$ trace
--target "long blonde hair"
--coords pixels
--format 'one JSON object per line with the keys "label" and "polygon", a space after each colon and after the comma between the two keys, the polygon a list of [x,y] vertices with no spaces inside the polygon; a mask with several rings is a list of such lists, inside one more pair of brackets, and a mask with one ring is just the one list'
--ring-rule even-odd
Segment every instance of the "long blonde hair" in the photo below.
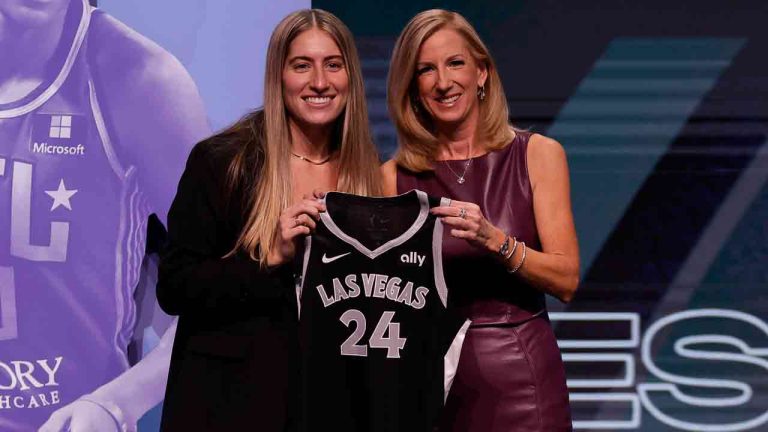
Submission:
{"label": "long blonde hair", "polygon": [[[260,136],[254,132],[229,165],[230,189],[244,176],[257,176],[250,201],[250,214],[232,251],[244,250],[265,267],[267,255],[277,240],[277,227],[281,211],[292,204],[292,191],[290,167],[291,135],[283,95],[282,73],[291,42],[300,34],[313,28],[326,32],[335,42],[341,52],[349,79],[349,94],[345,108],[334,126],[334,144],[339,152],[338,190],[361,195],[381,195],[381,183],[378,174],[378,157],[370,135],[359,57],[350,31],[337,17],[326,11],[318,9],[307,9],[291,13],[278,24],[272,34],[268,45],[264,87],[263,125]],[[262,169],[255,173],[247,172],[248,166],[246,162],[254,153],[264,152]],[[257,116],[252,114],[242,121],[253,122]]]}
{"label": "long blonde hair", "polygon": [[416,110],[414,106],[417,102],[416,71],[419,50],[424,42],[437,31],[446,28],[454,30],[464,38],[471,54],[476,62],[485,66],[488,72],[485,88],[486,98],[479,103],[480,108],[478,135],[486,150],[494,150],[502,148],[511,142],[515,134],[515,129],[509,123],[509,110],[501,81],[494,62],[489,51],[471,24],[461,15],[455,12],[439,9],[431,9],[420,13],[413,17],[402,31],[397,41],[392,55],[388,77],[388,91],[387,102],[390,115],[397,129],[399,146],[395,159],[400,166],[415,172],[431,170],[438,151],[438,142],[430,117],[422,110]]}

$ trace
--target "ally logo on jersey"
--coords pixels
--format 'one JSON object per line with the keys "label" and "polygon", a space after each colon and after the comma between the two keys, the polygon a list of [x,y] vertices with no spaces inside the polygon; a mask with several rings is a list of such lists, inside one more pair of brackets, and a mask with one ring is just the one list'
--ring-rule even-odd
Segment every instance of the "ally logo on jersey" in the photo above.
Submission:
{"label": "ally logo on jersey", "polygon": [[[421,255],[414,251],[405,253],[400,256],[400,261],[404,263],[417,265],[418,267],[422,267],[426,259],[426,255]],[[323,254],[322,259],[322,264],[329,264],[350,254],[350,252],[341,254],[328,257],[327,254]]]}
{"label": "ally logo on jersey", "polygon": [[38,155],[68,157],[81,157],[85,155],[86,148],[84,143],[87,136],[87,124],[83,116],[72,114],[34,114],[32,121],[32,129],[29,144],[30,152]]}

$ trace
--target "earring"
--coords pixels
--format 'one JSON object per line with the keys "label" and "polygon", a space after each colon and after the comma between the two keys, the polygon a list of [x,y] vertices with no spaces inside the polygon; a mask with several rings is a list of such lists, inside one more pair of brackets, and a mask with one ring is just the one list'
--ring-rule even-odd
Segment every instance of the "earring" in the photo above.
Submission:
{"label": "earring", "polygon": [[482,102],[485,99],[486,95],[485,87],[484,84],[483,85],[478,87],[477,95]]}
{"label": "earring", "polygon": [[412,111],[413,109],[414,113],[419,114],[420,109],[419,108],[419,103],[416,99],[415,97],[411,97],[411,101]]}

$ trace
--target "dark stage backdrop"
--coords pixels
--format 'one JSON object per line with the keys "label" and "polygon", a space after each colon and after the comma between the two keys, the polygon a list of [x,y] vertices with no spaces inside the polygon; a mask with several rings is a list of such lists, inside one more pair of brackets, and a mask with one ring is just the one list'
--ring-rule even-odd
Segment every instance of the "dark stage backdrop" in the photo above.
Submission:
{"label": "dark stage backdrop", "polygon": [[714,2],[618,1],[561,2],[553,1],[424,1],[352,2],[337,0],[317,0],[312,6],[330,10],[346,22],[355,34],[363,60],[371,119],[378,147],[385,156],[392,154],[397,141],[385,109],[387,63],[395,37],[413,14],[433,6],[459,10],[476,26],[498,63],[515,124],[558,139],[566,148],[571,171],[573,205],[581,248],[583,282],[574,301],[568,306],[550,302],[549,306],[567,368],[575,425],[578,430],[713,431],[768,430],[768,222],[768,29],[768,7],[761,1]]}

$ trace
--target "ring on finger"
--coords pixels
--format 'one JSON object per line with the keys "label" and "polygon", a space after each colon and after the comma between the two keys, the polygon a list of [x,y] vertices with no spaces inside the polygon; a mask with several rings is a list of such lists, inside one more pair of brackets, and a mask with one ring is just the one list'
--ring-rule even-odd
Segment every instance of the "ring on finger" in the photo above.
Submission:
{"label": "ring on finger", "polygon": [[297,227],[303,225],[303,224],[300,218],[298,217],[296,217],[295,220],[295,227]]}
{"label": "ring on finger", "polygon": [[460,211],[458,217],[462,219],[465,219],[466,217],[466,213],[467,213],[465,208],[460,208]]}

